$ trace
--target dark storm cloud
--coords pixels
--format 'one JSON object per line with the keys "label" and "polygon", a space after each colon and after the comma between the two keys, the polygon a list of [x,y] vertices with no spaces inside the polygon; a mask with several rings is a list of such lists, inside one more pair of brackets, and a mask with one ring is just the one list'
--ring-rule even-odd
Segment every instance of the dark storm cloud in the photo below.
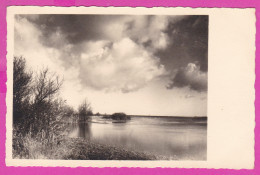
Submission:
{"label": "dark storm cloud", "polygon": [[[81,62],[80,58],[82,53],[86,52],[87,49],[85,45],[86,42],[95,42],[101,40],[107,40],[111,41],[111,44],[120,37],[120,32],[117,32],[117,28],[111,24],[115,21],[119,21],[125,16],[117,15],[81,15],[47,14],[43,14],[39,15],[15,15],[17,20],[26,19],[37,28],[40,33],[38,37],[40,43],[45,46],[50,48],[54,48],[59,50],[61,55],[60,60],[62,61],[62,65],[66,68],[70,67],[73,65],[79,65]],[[114,29],[114,33],[110,31]]]}
{"label": "dark storm cloud", "polygon": [[172,78],[172,82],[166,87],[169,89],[171,89],[175,87],[180,88],[187,87],[191,89],[192,90],[199,91],[197,92],[207,91],[207,73],[200,71],[200,68],[196,65],[192,63],[190,63],[184,68],[180,68],[173,79]]}
{"label": "dark storm cloud", "polygon": [[[60,48],[64,43],[69,44],[79,44],[86,41],[109,40],[113,42],[117,40],[121,39],[121,37],[128,37],[132,40],[139,44],[151,46],[151,49],[162,48],[166,47],[168,43],[167,43],[166,39],[168,38],[167,33],[167,28],[169,24],[173,24],[177,22],[186,17],[187,16],[165,16],[143,15],[72,15],[55,15],[19,15],[21,18],[25,18],[35,25],[42,33],[41,37],[41,41],[45,46]],[[60,34],[65,40],[61,41],[58,37]],[[56,37],[56,41],[52,39]]]}
{"label": "dark storm cloud", "polygon": [[168,27],[167,31],[166,31],[170,39],[170,45],[164,50],[160,50],[155,54],[161,58],[162,63],[165,64],[168,69],[171,70],[175,69],[179,67],[185,66],[189,63],[195,63],[199,65],[201,71],[207,72],[208,68],[208,16],[189,16],[174,23],[170,23]]}
{"label": "dark storm cloud", "polygon": [[198,91],[207,91],[207,82],[208,60],[208,16],[190,16],[173,24],[169,24],[167,31],[166,31],[170,39],[170,43],[168,47],[164,50],[160,50],[155,54],[161,58],[161,62],[166,66],[166,69],[171,71],[175,74],[167,88],[171,89],[175,87],[181,88],[184,87],[188,87],[193,90]]}
{"label": "dark storm cloud", "polygon": [[109,39],[107,35],[103,32],[104,26],[109,25],[112,21],[120,19],[123,16],[117,15],[60,15],[38,15],[38,18],[30,18],[31,15],[20,15],[21,17],[25,17],[31,22],[36,25],[36,26],[42,33],[41,39],[44,44],[51,47],[57,47],[60,45],[55,45],[56,43],[49,42],[49,40],[52,36],[52,35],[57,33],[61,35],[65,38],[68,43],[73,44],[78,44],[84,41],[89,40],[94,40]]}

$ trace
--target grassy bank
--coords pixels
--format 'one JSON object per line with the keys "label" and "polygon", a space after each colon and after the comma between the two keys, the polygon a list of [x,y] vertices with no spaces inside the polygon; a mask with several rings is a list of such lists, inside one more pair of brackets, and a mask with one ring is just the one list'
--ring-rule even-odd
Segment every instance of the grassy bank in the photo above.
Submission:
{"label": "grassy bank", "polygon": [[122,148],[115,147],[101,144],[94,143],[83,139],[75,138],[77,139],[68,139],[64,142],[68,145],[68,149],[72,151],[71,152],[70,154],[66,154],[63,158],[67,159],[78,160],[153,160],[157,158],[155,156],[144,153],[132,151]]}
{"label": "grassy bank", "polygon": [[153,160],[157,159],[156,156],[150,154],[139,152],[128,150],[124,148],[115,147],[96,143],[94,143],[88,140],[79,138],[69,138],[61,140],[51,144],[47,144],[39,142],[29,137],[25,137],[21,142],[14,141],[14,143],[18,143],[18,145],[14,145],[17,147],[19,145],[21,149],[13,149],[13,158],[26,159],[51,159],[74,160]]}

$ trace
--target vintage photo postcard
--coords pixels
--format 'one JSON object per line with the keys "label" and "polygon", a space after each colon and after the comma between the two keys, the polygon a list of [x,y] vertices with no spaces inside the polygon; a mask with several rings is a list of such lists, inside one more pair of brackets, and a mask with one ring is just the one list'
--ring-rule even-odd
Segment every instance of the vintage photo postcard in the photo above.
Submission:
{"label": "vintage photo postcard", "polygon": [[124,167],[167,167],[200,168],[253,168],[254,164],[254,78],[255,22],[254,9],[211,9],[173,8],[150,8],[52,7],[9,7],[7,11],[8,35],[8,61],[7,121],[6,164],[14,166]]}

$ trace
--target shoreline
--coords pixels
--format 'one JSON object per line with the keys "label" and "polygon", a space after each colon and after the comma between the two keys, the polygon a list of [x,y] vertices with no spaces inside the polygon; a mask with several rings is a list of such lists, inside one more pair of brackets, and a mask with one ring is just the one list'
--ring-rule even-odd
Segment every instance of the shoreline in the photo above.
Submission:
{"label": "shoreline", "polygon": [[103,144],[96,143],[92,141],[86,139],[78,138],[68,138],[70,139],[65,139],[65,143],[67,144],[68,148],[73,148],[70,150],[74,150],[72,154],[68,153],[64,158],[68,160],[157,160],[158,158],[157,156],[150,154],[142,152],[134,151],[126,149],[121,147],[117,147]]}
{"label": "shoreline", "polygon": [[[125,148],[96,143],[87,139],[79,138],[64,138],[59,140],[59,141],[47,144],[35,140],[35,139],[26,137],[27,143],[23,146],[28,145],[22,149],[18,150],[14,150],[13,146],[13,158],[24,159],[41,159],[64,160],[155,160],[162,159],[166,160],[167,158],[162,156],[158,156],[148,153],[130,150]],[[28,143],[32,143],[29,147]]]}

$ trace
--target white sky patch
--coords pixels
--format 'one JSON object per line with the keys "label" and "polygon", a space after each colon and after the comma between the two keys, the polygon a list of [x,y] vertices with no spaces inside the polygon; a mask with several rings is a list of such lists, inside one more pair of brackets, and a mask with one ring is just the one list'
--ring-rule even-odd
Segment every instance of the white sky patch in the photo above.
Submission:
{"label": "white sky patch", "polygon": [[25,19],[24,18],[20,20],[15,22],[15,53],[16,56],[23,56],[26,58],[28,66],[37,69],[41,69],[48,66],[49,69],[53,70],[57,70],[57,73],[63,75],[63,71],[59,72],[60,69],[56,69],[57,67],[57,58],[59,57],[59,53],[60,52],[55,49],[51,48],[45,48],[39,43],[38,38],[40,36],[40,32],[30,23]]}
{"label": "white sky patch", "polygon": [[[74,90],[80,90],[81,88],[80,84],[78,80],[79,70],[74,67],[69,68],[71,69],[66,69],[62,66],[62,62],[58,59],[61,55],[60,51],[54,48],[45,47],[39,42],[40,32],[29,22],[25,19],[15,21],[15,47],[14,52],[15,50],[15,56],[23,56],[26,60],[29,69],[35,71],[33,72],[39,71],[45,68],[49,68],[50,72],[54,73],[65,80],[63,83],[61,94],[73,95],[73,92],[77,92]],[[72,88],[74,91],[71,91]]]}
{"label": "white sky patch", "polygon": [[[207,112],[207,108],[204,107],[207,105],[207,93],[204,92],[200,93],[195,91],[191,91],[187,88],[167,90],[167,89],[161,87],[165,84],[165,80],[159,78],[158,80],[151,82],[146,86],[138,91],[130,93],[123,93],[111,92],[107,93],[102,91],[96,91],[92,89],[83,89],[81,93],[86,95],[93,106],[94,112],[105,113],[109,114],[116,112],[124,112],[128,114],[139,115],[160,115],[191,116],[206,116]],[[186,95],[192,96],[192,98],[185,98]],[[71,97],[76,100],[80,98],[75,97]]]}

